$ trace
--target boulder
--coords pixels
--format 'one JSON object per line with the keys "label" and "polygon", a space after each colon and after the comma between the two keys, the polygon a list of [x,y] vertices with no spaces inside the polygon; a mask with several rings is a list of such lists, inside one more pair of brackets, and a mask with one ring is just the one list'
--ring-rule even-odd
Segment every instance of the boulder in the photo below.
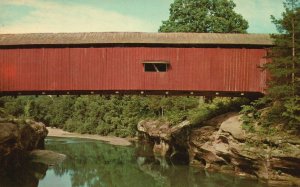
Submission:
{"label": "boulder", "polygon": [[176,125],[173,125],[173,127],[170,123],[166,122],[162,122],[158,120],[152,121],[153,120],[148,121],[144,120],[140,122],[139,121],[137,128],[140,133],[144,133],[153,138],[160,139],[162,139],[166,141],[170,141],[171,140],[173,135],[178,134],[186,127],[190,125],[190,122],[188,121],[184,121]]}
{"label": "boulder", "polygon": [[9,123],[3,122],[5,123],[0,123],[0,166],[4,166],[7,165],[12,162],[16,162],[16,161],[21,153],[22,147],[20,141],[20,131],[17,124]]}
{"label": "boulder", "polygon": [[0,166],[2,166],[0,170],[5,170],[6,167],[20,166],[26,157],[28,151],[39,148],[43,148],[44,144],[44,140],[48,132],[44,124],[40,123],[33,122],[29,123],[22,123],[20,124],[8,122],[1,122],[0,125]]}
{"label": "boulder", "polygon": [[[138,124],[137,128],[140,134],[151,143],[153,144],[153,152],[157,155],[165,157],[169,157],[175,159],[180,157],[181,158],[188,157],[187,148],[186,144],[187,142],[186,138],[188,138],[187,133],[187,128],[191,123],[188,121],[184,121],[176,125],[172,125],[167,122],[162,122],[157,120],[153,121],[151,120],[147,121],[143,120]],[[184,154],[181,153],[184,152]]]}
{"label": "boulder", "polygon": [[242,128],[242,124],[244,123],[240,120],[240,116],[238,115],[231,117],[226,120],[223,122],[222,123],[220,127],[220,130],[230,133],[234,138],[238,140],[243,141],[246,139],[245,131]]}
{"label": "boulder", "polygon": [[66,159],[66,155],[62,154],[47,150],[33,150],[35,151],[31,151],[29,155],[32,162],[45,164],[50,166],[55,165],[56,165],[62,162]]}
{"label": "boulder", "polygon": [[12,141],[16,141],[19,136],[19,129],[17,124],[9,123],[0,123],[0,144],[2,144],[6,142]]}
{"label": "boulder", "polygon": [[25,150],[30,151],[36,149],[43,149],[44,147],[44,140],[46,137],[48,133],[48,131],[43,123],[34,122],[30,121],[29,124],[22,127],[21,130],[20,140],[22,145]]}

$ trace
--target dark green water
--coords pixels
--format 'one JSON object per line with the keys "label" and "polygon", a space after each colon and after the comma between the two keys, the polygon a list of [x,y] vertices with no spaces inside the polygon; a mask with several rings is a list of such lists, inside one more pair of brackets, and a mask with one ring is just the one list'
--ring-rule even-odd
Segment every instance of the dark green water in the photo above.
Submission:
{"label": "dark green water", "polygon": [[[52,167],[46,168],[42,166],[31,166],[30,171],[24,170],[26,177],[14,178],[15,182],[7,181],[0,181],[0,187],[5,186],[10,187],[14,185],[22,187],[29,186],[52,187],[109,187],[157,187],[161,186],[172,187],[254,187],[261,187],[266,186],[255,181],[216,173],[211,173],[192,167],[185,165],[175,165],[164,160],[153,156],[147,145],[136,145],[128,147],[115,146],[92,140],[55,138],[47,138],[46,143],[46,149],[56,151],[67,155],[67,159],[59,165]],[[18,176],[21,176],[22,171],[19,171]],[[22,181],[17,183],[18,180]]]}

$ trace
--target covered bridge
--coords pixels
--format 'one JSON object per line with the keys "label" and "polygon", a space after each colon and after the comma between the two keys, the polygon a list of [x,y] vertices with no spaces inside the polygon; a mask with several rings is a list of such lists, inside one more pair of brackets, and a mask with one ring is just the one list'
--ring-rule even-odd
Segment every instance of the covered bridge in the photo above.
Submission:
{"label": "covered bridge", "polygon": [[59,33],[55,34],[45,33],[43,34],[0,34],[0,95],[53,94],[147,94],[194,95],[249,96],[263,94],[266,87],[266,73],[258,67],[266,63],[267,49],[273,45],[269,35],[259,34],[222,34],[200,33]]}

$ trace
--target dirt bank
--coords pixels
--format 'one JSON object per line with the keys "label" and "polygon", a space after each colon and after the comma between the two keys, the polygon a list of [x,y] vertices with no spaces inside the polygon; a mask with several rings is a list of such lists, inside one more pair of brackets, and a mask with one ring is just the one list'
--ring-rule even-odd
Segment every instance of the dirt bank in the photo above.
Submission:
{"label": "dirt bank", "polygon": [[49,137],[56,137],[75,138],[80,138],[97,140],[104,141],[110,144],[114,145],[127,146],[131,145],[130,141],[128,139],[111,136],[106,136],[94,135],[86,134],[72,133],[64,131],[65,130],[55,128],[47,127]]}

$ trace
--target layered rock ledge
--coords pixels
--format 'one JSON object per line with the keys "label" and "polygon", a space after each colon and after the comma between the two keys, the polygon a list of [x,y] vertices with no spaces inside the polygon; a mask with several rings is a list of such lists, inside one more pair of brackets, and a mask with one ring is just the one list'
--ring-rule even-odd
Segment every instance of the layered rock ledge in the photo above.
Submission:
{"label": "layered rock ledge", "polygon": [[182,159],[194,166],[203,168],[207,170],[214,170],[238,175],[251,177],[266,181],[271,184],[278,185],[300,185],[300,137],[294,136],[284,133],[274,136],[258,133],[250,133],[243,130],[240,116],[236,113],[228,113],[212,119],[196,127],[191,127],[188,121],[185,121],[180,124],[173,126],[169,124],[158,121],[141,121],[138,125],[138,130],[143,138],[153,143],[153,149],[154,153],[172,159],[177,158]]}
{"label": "layered rock ledge", "polygon": [[5,170],[8,168],[17,167],[21,165],[24,161],[24,160],[28,158],[30,152],[36,149],[44,149],[44,140],[48,132],[45,125],[43,123],[39,123],[29,120],[21,122],[16,120],[9,122],[1,119],[0,126],[0,170]]}

